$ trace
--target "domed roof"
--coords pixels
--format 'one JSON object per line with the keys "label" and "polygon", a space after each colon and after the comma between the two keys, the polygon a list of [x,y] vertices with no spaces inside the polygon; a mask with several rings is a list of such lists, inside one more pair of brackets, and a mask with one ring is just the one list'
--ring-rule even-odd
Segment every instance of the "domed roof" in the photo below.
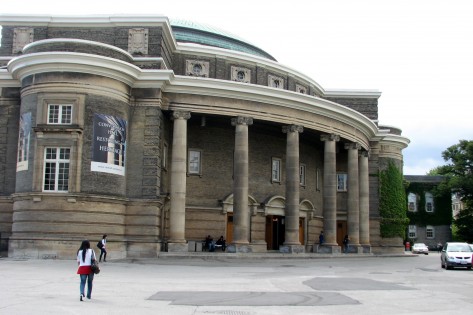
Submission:
{"label": "domed roof", "polygon": [[228,32],[215,27],[186,20],[176,19],[170,19],[170,22],[173,34],[177,42],[187,43],[191,43],[222,48],[247,53],[275,61],[277,60],[268,53],[245,40]]}

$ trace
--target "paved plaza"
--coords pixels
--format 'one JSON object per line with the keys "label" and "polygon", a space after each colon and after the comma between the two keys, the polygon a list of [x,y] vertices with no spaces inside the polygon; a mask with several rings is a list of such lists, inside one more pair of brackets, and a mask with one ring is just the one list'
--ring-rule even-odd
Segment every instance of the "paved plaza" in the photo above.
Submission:
{"label": "paved plaza", "polygon": [[91,300],[79,302],[79,277],[75,274],[77,266],[74,260],[27,260],[7,258],[0,258],[2,280],[0,284],[0,314],[119,314],[212,315],[343,314],[471,314],[473,309],[473,272],[465,270],[446,271],[440,268],[440,260],[438,252],[426,256],[406,255],[386,257],[341,255],[331,257],[289,258],[282,256],[278,259],[268,255],[241,257],[220,254],[191,257],[168,256],[157,259],[130,260],[124,261],[111,260],[101,264],[102,272],[96,276]]}

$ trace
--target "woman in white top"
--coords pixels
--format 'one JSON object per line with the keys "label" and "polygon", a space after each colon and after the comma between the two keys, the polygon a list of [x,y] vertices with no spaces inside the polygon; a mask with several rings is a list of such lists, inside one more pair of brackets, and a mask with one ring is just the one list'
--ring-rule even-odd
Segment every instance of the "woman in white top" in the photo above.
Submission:
{"label": "woman in white top", "polygon": [[91,269],[92,259],[96,260],[95,252],[90,247],[90,242],[87,240],[83,240],[81,246],[77,253],[77,261],[79,266],[77,272],[80,276],[80,301],[83,301],[84,296],[85,285],[87,281],[87,298],[91,299],[92,288],[94,276],[94,274]]}
{"label": "woman in white top", "polygon": [[106,262],[107,251],[106,250],[106,245],[107,241],[106,240],[107,236],[108,235],[104,234],[102,240],[101,239],[102,245],[102,247],[100,249],[101,251],[99,259],[99,262],[101,262],[102,258],[103,255],[104,257],[104,262]]}

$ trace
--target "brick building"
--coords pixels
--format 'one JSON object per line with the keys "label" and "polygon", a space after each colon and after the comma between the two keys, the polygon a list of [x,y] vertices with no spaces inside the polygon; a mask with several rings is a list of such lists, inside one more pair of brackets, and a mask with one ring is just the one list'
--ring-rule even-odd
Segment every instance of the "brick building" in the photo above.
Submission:
{"label": "brick building", "polygon": [[[311,78],[276,61],[270,54],[235,36],[214,28],[182,21],[170,21],[164,16],[89,16],[79,17],[11,16],[0,16],[2,43],[0,50],[0,221],[1,247],[9,256],[70,258],[81,239],[99,240],[106,233],[113,257],[156,257],[160,251],[192,251],[206,235],[226,237],[230,252],[308,252],[339,253],[344,234],[350,235],[352,253],[361,253],[403,250],[402,240],[386,240],[379,237],[379,172],[391,161],[402,167],[402,151],[409,143],[398,128],[378,125],[378,99],[382,93],[371,90],[326,90]],[[317,236],[323,229],[326,242],[320,247]]]}

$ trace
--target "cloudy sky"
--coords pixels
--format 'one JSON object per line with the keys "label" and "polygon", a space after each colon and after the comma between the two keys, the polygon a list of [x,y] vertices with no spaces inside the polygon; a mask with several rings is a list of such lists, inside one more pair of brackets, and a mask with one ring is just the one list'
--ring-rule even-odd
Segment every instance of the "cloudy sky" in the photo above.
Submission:
{"label": "cloudy sky", "polygon": [[404,175],[422,175],[435,167],[446,163],[441,156],[442,151],[462,139],[473,140],[473,133],[470,92],[473,84],[473,6],[469,0],[408,0],[387,1],[371,0],[306,0],[292,1],[242,0],[238,1],[210,0],[156,0],[152,1],[106,0],[57,1],[49,0],[2,0],[0,13],[7,14],[77,15],[83,14],[153,14],[189,20],[214,26],[237,35],[272,54],[279,62],[311,77],[326,89],[361,89],[378,90],[383,93],[379,101],[379,124],[400,127],[411,142],[408,148],[404,150]]}

